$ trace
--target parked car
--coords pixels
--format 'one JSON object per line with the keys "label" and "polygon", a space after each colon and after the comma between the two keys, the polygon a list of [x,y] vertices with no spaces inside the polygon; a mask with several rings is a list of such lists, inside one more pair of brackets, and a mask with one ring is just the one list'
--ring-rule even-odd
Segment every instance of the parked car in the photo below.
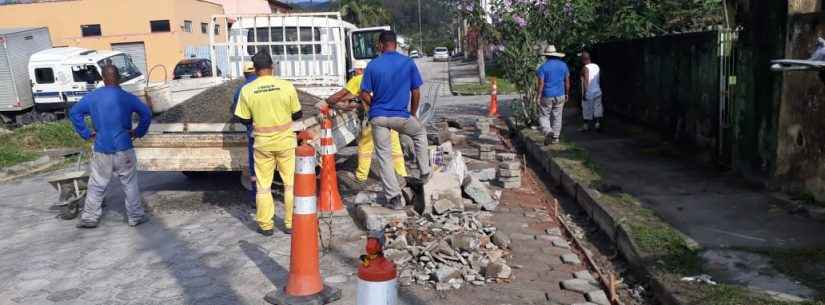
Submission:
{"label": "parked car", "polygon": [[434,49],[433,56],[433,61],[449,61],[450,58],[449,51],[446,47],[437,47]]}
{"label": "parked car", "polygon": [[416,50],[412,50],[411,52],[410,50],[409,57],[412,58],[419,58],[421,57],[419,52]]}
{"label": "parked car", "polygon": [[[179,62],[176,66],[174,70],[174,79],[198,78],[207,77],[212,77],[212,64],[210,60],[206,59],[186,59]],[[217,76],[222,76],[222,72],[218,68],[217,72]]]}

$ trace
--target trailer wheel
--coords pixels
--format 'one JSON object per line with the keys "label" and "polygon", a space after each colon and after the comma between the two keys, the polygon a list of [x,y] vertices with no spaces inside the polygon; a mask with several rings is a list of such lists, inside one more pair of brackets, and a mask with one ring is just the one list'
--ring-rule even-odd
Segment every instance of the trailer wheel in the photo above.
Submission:
{"label": "trailer wheel", "polygon": [[60,212],[59,217],[64,220],[71,220],[76,218],[79,214],[82,205],[85,200],[85,195],[77,200],[69,204],[62,207]]}

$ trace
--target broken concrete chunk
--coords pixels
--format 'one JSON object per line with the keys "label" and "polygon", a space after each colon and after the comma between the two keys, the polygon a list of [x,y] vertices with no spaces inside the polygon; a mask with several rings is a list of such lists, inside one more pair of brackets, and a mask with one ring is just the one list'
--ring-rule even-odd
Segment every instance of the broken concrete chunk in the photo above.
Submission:
{"label": "broken concrete chunk", "polygon": [[468,251],[474,251],[480,248],[481,243],[479,238],[471,234],[462,233],[453,236],[450,238],[451,244],[453,248]]}
{"label": "broken concrete chunk", "polygon": [[445,265],[441,265],[436,271],[432,273],[432,280],[437,281],[435,282],[442,283],[447,282],[452,279],[460,279],[462,275],[458,269]]}
{"label": "broken concrete chunk", "polygon": [[454,202],[462,202],[461,187],[458,177],[452,174],[441,172],[433,172],[433,173],[429,181],[423,185],[423,200],[417,200],[415,210],[422,215],[428,215],[432,213],[432,206],[434,202],[440,199],[445,199]]}
{"label": "broken concrete chunk", "polygon": [[512,269],[506,264],[498,262],[490,262],[485,269],[485,276],[488,278],[509,279],[512,274]]}
{"label": "broken concrete chunk", "polygon": [[385,257],[390,260],[397,265],[404,265],[414,257],[405,250],[389,249],[385,249],[384,252]]}
{"label": "broken concrete chunk", "polygon": [[355,196],[354,203],[357,205],[368,205],[379,206],[384,203],[385,199],[384,196],[377,192],[367,191],[361,191]]}
{"label": "broken concrete chunk", "polygon": [[589,271],[583,270],[582,271],[574,272],[573,274],[574,278],[579,279],[588,280],[586,281],[591,281],[595,282],[596,280]]}
{"label": "broken concrete chunk", "polygon": [[494,151],[494,149],[493,145],[485,144],[479,144],[479,152],[490,152]]}
{"label": "broken concrete chunk", "polygon": [[502,249],[509,249],[511,243],[511,239],[505,234],[500,231],[495,232],[491,237],[491,242],[495,245]]}
{"label": "broken concrete chunk", "polygon": [[499,204],[499,202],[498,200],[494,200],[487,203],[484,203],[480,204],[482,210],[492,212],[496,210]]}
{"label": "broken concrete chunk", "polygon": [[469,175],[464,181],[463,186],[464,193],[475,202],[481,205],[494,201],[487,186],[483,183]]}
{"label": "broken concrete chunk", "polygon": [[463,211],[463,200],[459,203],[453,201],[448,199],[438,199],[433,205],[433,212],[437,215],[442,215],[447,213],[451,211]]}
{"label": "broken concrete chunk", "polygon": [[358,219],[367,230],[383,230],[386,225],[395,222],[402,222],[407,219],[407,215],[405,211],[401,210],[392,210],[388,208],[364,205],[359,205],[356,210],[356,214]]}
{"label": "broken concrete chunk", "polygon": [[596,291],[601,289],[591,284],[589,281],[581,279],[568,279],[570,280],[565,280],[561,282],[561,287],[564,289],[581,293],[583,294],[592,291]]}

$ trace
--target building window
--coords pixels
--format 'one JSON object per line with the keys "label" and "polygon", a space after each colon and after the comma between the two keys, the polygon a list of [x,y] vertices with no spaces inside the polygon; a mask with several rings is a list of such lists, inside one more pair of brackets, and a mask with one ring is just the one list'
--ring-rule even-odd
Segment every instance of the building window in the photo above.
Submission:
{"label": "building window", "polygon": [[186,20],[184,22],[183,29],[185,32],[190,33],[192,32],[192,21]]}
{"label": "building window", "polygon": [[157,20],[153,21],[150,21],[150,24],[151,32],[169,32],[171,31],[170,24],[169,20]]}
{"label": "building window", "polygon": [[81,25],[81,33],[83,37],[102,36],[101,25],[99,24],[92,24],[90,25]]}
{"label": "building window", "polygon": [[53,71],[51,68],[36,68],[34,72],[35,72],[35,78],[37,83],[40,84],[50,84],[55,82],[55,79]]}
{"label": "building window", "polygon": [[203,34],[207,34],[208,32],[208,25],[210,24],[206,23],[201,23],[201,31]]}
{"label": "building window", "polygon": [[214,29],[214,33],[215,35],[219,35],[220,33],[220,25],[218,25],[216,24]]}

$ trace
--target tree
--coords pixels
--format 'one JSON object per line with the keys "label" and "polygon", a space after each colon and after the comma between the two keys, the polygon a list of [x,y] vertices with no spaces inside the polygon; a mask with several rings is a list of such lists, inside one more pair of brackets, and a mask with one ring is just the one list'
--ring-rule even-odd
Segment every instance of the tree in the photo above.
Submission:
{"label": "tree", "polygon": [[386,25],[391,23],[392,19],[390,12],[383,8],[380,3],[374,0],[346,0],[341,2],[340,11],[344,19],[361,27],[366,27]]}

